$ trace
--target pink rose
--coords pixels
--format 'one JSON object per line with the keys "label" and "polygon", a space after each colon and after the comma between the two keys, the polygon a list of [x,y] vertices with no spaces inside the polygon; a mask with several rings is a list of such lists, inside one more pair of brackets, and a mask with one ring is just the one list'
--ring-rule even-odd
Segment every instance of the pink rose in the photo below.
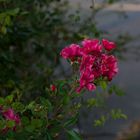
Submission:
{"label": "pink rose", "polygon": [[81,62],[80,68],[80,72],[81,72],[87,68],[87,66],[90,70],[92,68],[95,58],[94,56],[90,55],[83,55]]}
{"label": "pink rose", "polygon": [[71,44],[70,46],[66,47],[62,50],[60,54],[63,58],[68,59],[72,59],[79,56],[82,56],[82,52],[80,46],[76,44]]}
{"label": "pink rose", "polygon": [[102,43],[104,47],[107,51],[111,51],[112,49],[116,48],[116,46],[114,42],[109,42],[108,40],[104,39],[103,38]]}
{"label": "pink rose", "polygon": [[[66,59],[71,59],[69,60],[74,61],[76,60],[80,65],[79,70],[80,68],[80,75],[79,82],[80,86],[77,88],[77,92],[80,92],[83,88],[87,88],[90,92],[91,91],[96,89],[96,86],[94,84],[94,80],[95,80],[101,77],[102,78],[107,77],[109,81],[116,75],[118,71],[118,67],[117,60],[114,55],[108,55],[108,53],[104,50],[110,51],[115,48],[116,48],[116,46],[114,42],[109,42],[108,40],[104,39],[103,39],[101,44],[100,41],[96,39],[84,39],[86,40],[82,41],[82,47],[78,46],[80,45],[73,44],[68,47],[64,48],[61,52],[62,57]],[[105,49],[105,50],[103,49],[104,47]]]}
{"label": "pink rose", "polygon": [[84,88],[86,88],[90,91],[95,90],[96,87],[93,82],[94,80],[94,75],[93,75],[91,70],[87,68],[82,74],[80,78],[80,86],[81,87],[77,88],[77,92],[79,92]]}
{"label": "pink rose", "polygon": [[83,53],[88,54],[93,54],[99,52],[103,51],[102,50],[102,46],[99,44],[99,40],[95,39],[90,40],[92,39],[84,39],[86,40],[82,41],[82,47],[83,45],[82,49]]}
{"label": "pink rose", "polygon": [[[2,113],[6,120],[10,120],[15,121],[15,126],[13,128],[14,132],[16,130],[16,126],[20,124],[21,120],[20,122],[20,117],[16,114],[14,113],[13,109],[9,108],[11,109],[7,109],[7,110],[2,112]],[[7,127],[3,129],[3,132],[6,132],[10,129],[8,128]]]}
{"label": "pink rose", "polygon": [[102,58],[103,56],[102,63],[102,67],[101,65],[102,71],[103,76],[106,76],[107,77],[109,81],[113,79],[112,78],[118,73],[118,69],[117,58],[116,60],[115,56],[111,55],[103,55]]}

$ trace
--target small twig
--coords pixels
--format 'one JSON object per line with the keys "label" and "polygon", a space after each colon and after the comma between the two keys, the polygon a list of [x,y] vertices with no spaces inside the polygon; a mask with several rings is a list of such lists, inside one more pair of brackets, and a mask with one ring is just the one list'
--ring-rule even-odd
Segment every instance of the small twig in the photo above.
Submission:
{"label": "small twig", "polygon": [[94,23],[95,17],[95,0],[92,0],[92,17]]}

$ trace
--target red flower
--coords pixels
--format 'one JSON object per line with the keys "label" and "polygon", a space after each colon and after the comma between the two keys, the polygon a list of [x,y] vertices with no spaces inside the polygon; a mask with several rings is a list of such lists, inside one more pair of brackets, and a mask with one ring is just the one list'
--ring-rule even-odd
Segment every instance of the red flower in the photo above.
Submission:
{"label": "red flower", "polygon": [[112,78],[118,73],[118,68],[117,59],[112,55],[102,55],[102,63],[101,67],[102,71],[102,75],[107,77],[109,81],[113,79]]}
{"label": "red flower", "polygon": [[91,69],[93,65],[95,58],[94,56],[90,55],[83,55],[80,67],[80,72],[81,72],[87,68]]}
{"label": "red flower", "polygon": [[[11,108],[3,112],[2,113],[6,120],[11,120],[15,122],[15,126],[13,128],[14,131],[16,131],[16,126],[20,124],[21,120],[20,122],[20,117],[16,114],[14,113],[13,108],[12,110]],[[10,129],[7,127],[3,129],[3,132],[6,132]]]}
{"label": "red flower", "polygon": [[83,88],[87,88],[90,91],[95,90],[96,86],[94,84],[94,80],[95,80],[101,77],[102,78],[107,77],[109,81],[115,76],[118,71],[117,60],[114,55],[108,55],[106,51],[102,50],[104,46],[105,50],[110,51],[116,47],[115,43],[114,42],[110,42],[107,40],[103,39],[101,44],[100,41],[96,39],[84,39],[86,40],[82,41],[82,47],[78,46],[80,45],[73,44],[68,47],[64,48],[61,52],[62,57],[67,58],[68,58],[72,61],[76,61],[75,60],[80,64],[80,78],[79,82],[80,86],[77,88],[77,92],[80,92]]}
{"label": "red flower", "polygon": [[88,54],[93,54],[99,52],[103,51],[102,50],[102,46],[99,44],[99,40],[95,39],[89,40],[91,39],[85,39],[82,43],[83,47],[82,48],[83,53]]}
{"label": "red flower", "polygon": [[6,110],[4,113],[3,111],[3,116],[8,120],[14,120],[18,125],[20,123],[20,119],[18,115],[14,113],[15,112],[11,109]]}
{"label": "red flower", "polygon": [[93,75],[91,70],[87,68],[82,74],[80,78],[80,86],[81,87],[77,88],[77,92],[79,92],[84,88],[86,87],[89,91],[95,90],[96,87],[93,83],[94,79],[94,75]]}
{"label": "red flower", "polygon": [[114,42],[109,42],[108,40],[104,39],[103,38],[102,43],[104,47],[107,51],[111,51],[112,49],[116,48],[116,46]]}
{"label": "red flower", "polygon": [[60,54],[63,58],[68,59],[74,59],[75,57],[82,56],[82,52],[80,46],[76,44],[71,44],[71,45],[63,49]]}
{"label": "red flower", "polygon": [[57,88],[56,87],[55,85],[51,85],[50,87],[52,92],[55,92]]}

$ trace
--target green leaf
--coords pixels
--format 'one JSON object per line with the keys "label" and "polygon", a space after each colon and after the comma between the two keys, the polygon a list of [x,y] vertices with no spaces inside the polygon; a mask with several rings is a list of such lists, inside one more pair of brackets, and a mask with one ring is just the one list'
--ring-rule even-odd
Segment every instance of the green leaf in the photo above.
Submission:
{"label": "green leaf", "polygon": [[95,127],[99,126],[103,126],[105,123],[107,119],[103,114],[100,119],[94,121],[94,125]]}
{"label": "green leaf", "polygon": [[42,97],[40,99],[42,105],[46,107],[47,107],[48,111],[52,111],[53,106],[52,105],[52,104],[49,100]]}
{"label": "green leaf", "polygon": [[89,99],[87,101],[87,107],[95,107],[93,106],[98,107],[98,103],[97,99],[93,98]]}
{"label": "green leaf", "polygon": [[25,116],[21,118],[21,121],[23,125],[28,125],[30,122],[28,118],[28,117]]}
{"label": "green leaf", "polygon": [[2,120],[0,120],[0,130],[4,128],[5,124],[6,123]]}
{"label": "green leaf", "polygon": [[124,96],[125,93],[124,92],[122,89],[114,85],[112,85],[109,89],[109,94],[115,93],[117,96]]}
{"label": "green leaf", "polygon": [[32,125],[29,125],[25,127],[25,130],[29,132],[33,132],[35,129],[36,128]]}
{"label": "green leaf", "polygon": [[4,35],[5,34],[7,33],[7,28],[4,26],[2,26],[1,31]]}
{"label": "green leaf", "polygon": [[60,124],[61,125],[56,125],[52,127],[54,128],[51,128],[50,135],[52,136],[56,136],[54,135],[59,134],[61,129],[62,129],[62,125]]}
{"label": "green leaf", "polygon": [[125,93],[124,92],[122,89],[116,87],[115,90],[116,95],[119,96],[124,96]]}
{"label": "green leaf", "polygon": [[18,102],[14,102],[13,104],[12,102],[12,108],[18,112],[21,111],[21,113],[24,109],[24,105],[22,103]]}
{"label": "green leaf", "polygon": [[52,105],[50,101],[48,100],[47,99],[46,103],[48,110],[48,111],[52,111]]}
{"label": "green leaf", "polygon": [[32,121],[31,119],[31,124],[34,128],[38,128],[42,127],[43,123],[42,120],[38,119],[33,119]]}
{"label": "green leaf", "polygon": [[46,140],[53,140],[51,136],[47,131],[45,136]]}
{"label": "green leaf", "polygon": [[4,105],[5,100],[1,97],[0,98],[0,105]]}
{"label": "green leaf", "polygon": [[20,9],[18,8],[17,8],[10,10],[6,11],[7,14],[11,16],[15,16],[19,13]]}
{"label": "green leaf", "polygon": [[74,130],[71,130],[67,131],[67,136],[68,140],[82,140],[81,136],[76,132]]}
{"label": "green leaf", "polygon": [[14,96],[15,95],[10,95],[5,98],[5,102],[8,104],[12,103]]}
{"label": "green leaf", "polygon": [[88,108],[93,107],[104,107],[105,105],[105,100],[103,96],[101,96],[103,95],[97,92],[96,94],[96,98],[91,98],[87,100],[87,107],[90,107]]}
{"label": "green leaf", "polygon": [[105,91],[107,88],[107,82],[105,81],[100,81],[100,84],[101,88]]}
{"label": "green leaf", "polygon": [[108,91],[109,94],[112,95],[114,91],[114,86],[111,86]]}
{"label": "green leaf", "polygon": [[72,126],[72,125],[76,124],[77,120],[77,114],[76,116],[70,119],[66,122],[64,123],[64,127]]}
{"label": "green leaf", "polygon": [[60,82],[58,90],[60,94],[64,94],[65,93],[63,88],[66,83],[66,81],[60,81],[61,83]]}
{"label": "green leaf", "polygon": [[114,120],[119,119],[127,119],[127,116],[123,113],[122,112],[120,109],[115,110],[114,108],[111,112],[111,115]]}
{"label": "green leaf", "polygon": [[30,13],[28,11],[24,11],[19,14],[23,16],[24,15],[28,15]]}
{"label": "green leaf", "polygon": [[65,105],[69,104],[70,102],[70,97],[67,95],[65,95],[62,99],[62,104]]}
{"label": "green leaf", "polygon": [[4,21],[5,23],[3,24],[7,25],[10,25],[11,24],[11,20],[10,16],[6,16]]}
{"label": "green leaf", "polygon": [[15,121],[11,120],[9,120],[6,122],[6,126],[10,128],[13,128],[15,125]]}
{"label": "green leaf", "polygon": [[30,109],[32,109],[30,110],[34,109],[35,103],[35,101],[31,101],[33,102],[30,102],[28,106],[25,108]]}

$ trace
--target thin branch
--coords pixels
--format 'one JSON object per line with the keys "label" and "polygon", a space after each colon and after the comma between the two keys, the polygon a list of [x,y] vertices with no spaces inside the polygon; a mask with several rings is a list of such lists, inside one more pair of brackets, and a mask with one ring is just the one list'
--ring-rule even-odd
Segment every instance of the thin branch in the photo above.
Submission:
{"label": "thin branch", "polygon": [[92,19],[94,23],[95,17],[95,0],[92,0]]}

